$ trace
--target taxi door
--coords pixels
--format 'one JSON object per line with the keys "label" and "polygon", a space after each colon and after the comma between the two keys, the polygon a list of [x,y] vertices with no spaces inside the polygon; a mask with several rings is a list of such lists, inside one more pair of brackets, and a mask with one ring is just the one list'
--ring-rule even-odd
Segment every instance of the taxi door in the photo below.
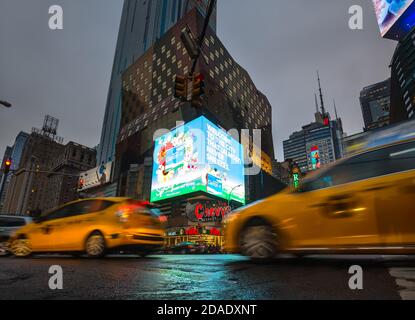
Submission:
{"label": "taxi door", "polygon": [[379,177],[374,188],[376,189],[375,208],[378,226],[382,242],[385,247],[392,246],[401,246],[415,245],[415,211],[414,207],[415,201],[415,142],[409,142],[389,147],[383,150],[381,157],[383,160],[383,176]]}
{"label": "taxi door", "polygon": [[30,235],[31,242],[34,250],[39,251],[54,251],[59,250],[57,244],[59,241],[59,233],[62,229],[63,221],[66,215],[67,210],[67,206],[63,206],[51,212],[45,217],[41,217],[38,221],[33,224],[33,228]]}
{"label": "taxi door", "polygon": [[379,246],[380,240],[375,211],[375,191],[372,186],[374,179],[378,172],[373,165],[371,153],[367,153],[347,159],[337,163],[331,168],[324,170],[314,178],[306,182],[300,189],[296,211],[301,211],[296,222],[298,233],[297,237],[299,245],[307,247],[326,248],[346,248],[360,246]]}

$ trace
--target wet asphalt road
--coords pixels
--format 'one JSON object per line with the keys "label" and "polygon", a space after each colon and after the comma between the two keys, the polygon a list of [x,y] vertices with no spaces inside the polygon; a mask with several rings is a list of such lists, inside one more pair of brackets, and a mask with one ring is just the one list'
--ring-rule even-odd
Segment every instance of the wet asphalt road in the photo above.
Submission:
{"label": "wet asphalt road", "polygon": [[[0,299],[164,299],[173,300],[197,299],[204,300],[217,299],[221,300],[286,299],[401,299],[402,288],[398,287],[396,280],[390,270],[406,270],[409,279],[415,279],[415,257],[347,256],[311,256],[302,258],[282,257],[271,263],[262,265],[255,264],[242,257],[235,255],[165,255],[140,258],[129,256],[114,256],[99,260],[79,259],[63,256],[40,256],[28,259],[19,259],[11,257],[0,258]],[[350,290],[348,284],[350,276],[348,270],[351,265],[360,265],[364,272],[363,283],[365,289],[357,291]],[[50,290],[48,284],[50,276],[48,270],[51,265],[60,265],[63,270],[63,290]],[[411,292],[405,297],[412,297]]]}

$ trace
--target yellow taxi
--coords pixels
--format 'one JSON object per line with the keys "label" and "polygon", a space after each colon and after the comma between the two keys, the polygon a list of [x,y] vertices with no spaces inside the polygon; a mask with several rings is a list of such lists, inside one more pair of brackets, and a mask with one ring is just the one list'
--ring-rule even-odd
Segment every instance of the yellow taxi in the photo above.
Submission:
{"label": "yellow taxi", "polygon": [[68,252],[76,255],[86,253],[89,257],[98,258],[103,256],[110,251],[126,251],[144,255],[161,249],[163,245],[164,230],[162,220],[157,211],[148,203],[125,198],[96,198],[72,202],[44,214],[34,220],[34,222],[20,229],[11,238],[11,252],[18,257],[24,257],[33,253],[48,252]]}
{"label": "yellow taxi", "polygon": [[241,253],[255,260],[267,260],[279,253],[292,253],[300,255],[311,253],[361,253],[402,254],[415,253],[415,140],[406,140],[368,150],[339,161],[333,165],[321,170],[303,181],[298,189],[288,188],[280,193],[231,213],[224,221],[225,237],[225,251],[233,253]]}

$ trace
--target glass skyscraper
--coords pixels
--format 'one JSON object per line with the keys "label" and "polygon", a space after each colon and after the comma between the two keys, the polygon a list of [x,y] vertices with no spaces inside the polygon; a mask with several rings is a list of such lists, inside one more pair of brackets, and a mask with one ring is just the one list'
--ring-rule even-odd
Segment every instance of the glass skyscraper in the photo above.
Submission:
{"label": "glass skyscraper", "polygon": [[[160,38],[189,11],[195,7],[203,14],[205,14],[210,0],[125,0],[123,6],[121,19],[111,78],[107,99],[106,107],[97,159],[99,165],[114,160],[116,142],[120,127],[122,96],[122,75],[125,70]],[[211,25],[212,29],[216,30],[216,9],[211,19]]]}

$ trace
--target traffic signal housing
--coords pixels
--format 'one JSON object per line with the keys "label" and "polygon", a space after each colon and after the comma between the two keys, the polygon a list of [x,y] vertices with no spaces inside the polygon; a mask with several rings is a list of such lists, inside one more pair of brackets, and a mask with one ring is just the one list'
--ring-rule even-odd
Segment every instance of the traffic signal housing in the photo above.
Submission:
{"label": "traffic signal housing", "polygon": [[205,95],[205,85],[204,78],[203,74],[199,73],[194,76],[193,81],[192,96],[192,100],[198,99],[199,98]]}
{"label": "traffic signal housing", "polygon": [[188,81],[187,77],[183,76],[176,75],[175,80],[175,84],[174,97],[182,100],[185,101],[187,100],[187,93]]}
{"label": "traffic signal housing", "polygon": [[4,174],[7,175],[10,171],[12,163],[13,162],[9,159],[7,159],[6,161],[5,159],[4,168]]}
{"label": "traffic signal housing", "polygon": [[197,41],[194,36],[189,27],[187,27],[181,34],[181,38],[182,42],[186,49],[191,59],[195,59],[199,56],[200,52],[200,50]]}
{"label": "traffic signal housing", "polygon": [[205,85],[204,78],[203,74],[199,73],[193,77],[192,90],[192,106],[199,109],[202,108],[202,104],[201,97],[205,95]]}

